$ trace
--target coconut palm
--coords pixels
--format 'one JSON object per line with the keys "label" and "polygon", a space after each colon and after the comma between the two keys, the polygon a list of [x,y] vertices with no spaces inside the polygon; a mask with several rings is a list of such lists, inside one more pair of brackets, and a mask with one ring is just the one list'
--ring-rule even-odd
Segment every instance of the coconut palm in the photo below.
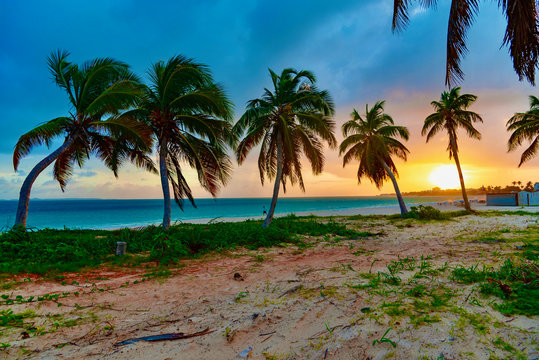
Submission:
{"label": "coconut palm", "polygon": [[170,182],[175,200],[182,211],[185,197],[195,206],[191,189],[184,175],[183,164],[197,170],[200,185],[215,197],[222,184],[226,184],[231,172],[231,162],[226,152],[226,145],[235,142],[231,133],[232,123],[232,106],[222,87],[215,83],[207,66],[182,56],[174,56],[166,62],[160,61],[154,64],[149,71],[151,84],[145,90],[137,109],[129,114],[146,122],[151,128],[157,144],[157,152],[159,156],[159,169],[164,200],[163,229],[166,231],[170,225],[171,217],[171,205]]}
{"label": "coconut palm", "polygon": [[279,76],[269,68],[274,90],[265,89],[263,97],[249,101],[245,112],[235,125],[234,132],[240,138],[245,133],[236,150],[236,156],[239,164],[243,163],[251,149],[261,143],[258,164],[262,185],[266,178],[275,180],[272,200],[263,227],[267,227],[272,221],[281,183],[285,193],[287,180],[293,185],[297,183],[301,189],[305,191],[300,160],[302,153],[310,163],[313,174],[321,174],[324,164],[324,140],[331,147],[337,146],[334,134],[334,123],[330,118],[334,112],[334,105],[328,91],[316,89],[316,77],[309,71],[286,68]]}
{"label": "coconut palm", "polygon": [[20,160],[30,152],[33,147],[44,144],[49,148],[54,138],[63,137],[63,144],[42,160],[30,171],[21,188],[15,223],[19,226],[26,226],[31,187],[40,173],[54,161],[53,175],[63,192],[75,164],[82,168],[85,161],[94,153],[117,177],[119,167],[124,160],[129,160],[137,165],[151,171],[156,171],[147,153],[152,143],[150,129],[144,124],[122,115],[120,111],[134,104],[141,91],[139,79],[130,72],[127,65],[109,58],[99,58],[78,66],[67,61],[68,53],[64,51],[58,51],[49,56],[48,65],[56,85],[66,91],[72,110],[69,115],[55,118],[36,127],[20,137],[14,149],[13,162],[15,171],[17,171]]}
{"label": "coconut palm", "polygon": [[458,153],[458,140],[457,131],[459,127],[463,128],[470,137],[480,139],[481,135],[478,130],[474,128],[474,122],[481,122],[483,121],[479,114],[468,110],[468,108],[476,101],[477,96],[470,94],[460,94],[461,87],[456,87],[448,91],[444,91],[441,95],[441,100],[430,102],[436,111],[426,118],[422,130],[422,135],[427,136],[426,140],[427,142],[438,133],[443,130],[447,132],[449,139],[449,143],[447,149],[449,153],[449,159],[454,158],[458,172],[464,203],[466,210],[471,211],[466,191]]}
{"label": "coconut palm", "polygon": [[530,96],[530,110],[524,113],[516,113],[507,123],[507,131],[513,131],[508,142],[509,151],[515,150],[519,146],[525,141],[531,141],[530,145],[523,153],[520,160],[519,167],[525,162],[536,156],[539,149],[539,98],[535,96]]}
{"label": "coconut palm", "polygon": [[[520,80],[526,79],[535,86],[535,72],[537,67],[539,54],[539,38],[538,25],[539,25],[536,0],[498,0],[498,5],[504,13],[507,20],[507,25],[503,43],[509,47],[509,52],[512,59],[514,68]],[[447,38],[446,83],[449,87],[453,81],[463,79],[464,74],[460,67],[461,58],[468,50],[466,44],[467,32],[471,26],[479,9],[479,0],[451,0]],[[410,19],[408,15],[411,6],[415,3],[425,7],[433,7],[437,6],[437,0],[394,0],[394,10],[392,27],[393,31],[399,31],[405,28]]]}
{"label": "coconut palm", "polygon": [[398,171],[391,156],[395,156],[406,161],[409,150],[396,138],[396,136],[408,141],[409,133],[406,127],[394,125],[392,117],[384,112],[385,101],[377,101],[371,109],[366,104],[366,111],[364,119],[355,108],[351,114],[352,119],[343,124],[342,129],[345,138],[340,145],[340,155],[344,154],[343,166],[354,160],[359,160],[357,176],[359,184],[362,177],[368,177],[379,189],[388,178],[392,181],[400,207],[401,216],[407,213],[407,209],[398,186],[396,178]]}

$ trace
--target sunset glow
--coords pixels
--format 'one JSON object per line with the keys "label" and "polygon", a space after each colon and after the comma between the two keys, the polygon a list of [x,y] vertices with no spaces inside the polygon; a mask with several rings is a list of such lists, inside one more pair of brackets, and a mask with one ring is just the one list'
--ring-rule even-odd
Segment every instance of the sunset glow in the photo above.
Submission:
{"label": "sunset glow", "polygon": [[[452,165],[440,165],[432,171],[429,176],[429,180],[433,185],[442,189],[455,189],[460,186],[458,174],[456,166]],[[466,180],[466,175],[464,175],[464,176]]]}

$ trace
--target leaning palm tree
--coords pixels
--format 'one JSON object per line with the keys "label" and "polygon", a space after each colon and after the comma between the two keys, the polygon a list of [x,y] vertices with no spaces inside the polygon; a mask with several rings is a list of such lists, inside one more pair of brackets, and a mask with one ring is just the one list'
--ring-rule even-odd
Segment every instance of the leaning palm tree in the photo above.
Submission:
{"label": "leaning palm tree", "polygon": [[253,147],[261,144],[258,162],[261,181],[263,185],[266,178],[275,180],[272,201],[263,226],[266,227],[272,222],[281,184],[285,193],[287,179],[293,186],[296,182],[305,191],[300,160],[302,154],[307,158],[315,175],[322,172],[324,164],[324,140],[331,147],[337,146],[334,134],[334,123],[330,118],[334,112],[334,104],[327,90],[318,90],[315,85],[316,77],[309,71],[286,68],[278,75],[270,69],[270,73],[274,90],[265,89],[263,97],[249,101],[245,112],[235,125],[234,132],[240,138],[245,133],[236,150],[237,162],[242,164]]}
{"label": "leaning palm tree", "polygon": [[90,61],[80,66],[67,61],[68,53],[59,51],[48,56],[48,64],[56,85],[66,91],[72,110],[69,115],[53,119],[36,127],[20,137],[14,149],[13,162],[15,171],[17,171],[20,160],[30,152],[34,146],[45,144],[49,148],[54,138],[63,136],[63,144],[42,160],[30,171],[21,188],[16,216],[15,225],[25,227],[27,218],[31,187],[40,173],[55,161],[53,175],[63,191],[76,163],[81,168],[85,161],[94,153],[117,177],[119,167],[124,160],[129,160],[137,165],[151,171],[155,171],[152,161],[147,154],[152,144],[151,131],[146,125],[123,115],[120,111],[128,108],[134,104],[141,91],[139,79],[130,72],[127,65],[109,58],[101,58]]}
{"label": "leaning palm tree", "polygon": [[396,177],[398,173],[396,166],[392,158],[393,155],[406,161],[409,150],[396,138],[396,136],[408,141],[409,133],[406,127],[394,125],[392,117],[384,112],[385,101],[377,101],[371,109],[366,104],[366,111],[364,119],[355,108],[351,114],[352,119],[343,124],[342,129],[345,138],[340,146],[340,155],[344,154],[343,161],[343,166],[354,160],[359,160],[359,166],[357,174],[359,184],[362,177],[368,177],[379,189],[388,178],[393,182],[402,217],[408,212],[397,183]]}
{"label": "leaning palm tree", "polygon": [[448,91],[444,91],[441,95],[441,100],[430,102],[436,112],[426,117],[422,131],[422,135],[427,136],[426,140],[427,142],[438,133],[443,130],[447,132],[449,139],[449,143],[447,149],[449,153],[449,159],[454,158],[459,176],[464,203],[466,210],[471,211],[466,191],[458,154],[458,140],[457,131],[459,127],[463,128],[470,137],[480,139],[481,135],[477,129],[475,129],[473,123],[483,121],[479,114],[468,110],[468,108],[476,101],[477,96],[470,94],[460,94],[461,87],[456,87]]}
{"label": "leaning palm tree", "polygon": [[195,206],[191,189],[184,175],[182,164],[196,169],[201,186],[215,196],[222,184],[226,184],[231,172],[231,162],[226,152],[226,145],[235,143],[231,132],[232,124],[232,105],[225,94],[223,88],[214,82],[208,67],[183,56],[175,56],[166,62],[162,61],[155,63],[149,71],[151,83],[146,89],[136,110],[129,114],[144,121],[151,127],[157,143],[157,152],[159,156],[159,169],[164,200],[163,229],[166,231],[170,225],[171,217],[171,203],[170,184],[171,184],[175,201],[182,210],[185,197]]}
{"label": "leaning palm tree", "polygon": [[[498,4],[502,9],[508,22],[502,45],[508,45],[514,68],[520,80],[526,79],[535,86],[535,72],[538,64],[539,52],[539,24],[536,0],[498,0]],[[460,67],[461,58],[467,52],[466,39],[467,32],[471,26],[479,9],[479,0],[451,0],[447,37],[446,83],[449,87],[453,81],[463,79],[464,74]],[[411,5],[415,3],[425,7],[435,7],[438,0],[394,0],[394,10],[392,27],[393,31],[399,31],[405,28],[410,19],[408,15]]]}
{"label": "leaning palm tree", "polygon": [[507,131],[513,131],[508,142],[509,151],[515,150],[524,141],[531,141],[531,145],[523,152],[519,165],[519,167],[525,162],[536,156],[539,149],[539,98],[535,96],[530,96],[530,110],[524,113],[516,113],[507,123]]}

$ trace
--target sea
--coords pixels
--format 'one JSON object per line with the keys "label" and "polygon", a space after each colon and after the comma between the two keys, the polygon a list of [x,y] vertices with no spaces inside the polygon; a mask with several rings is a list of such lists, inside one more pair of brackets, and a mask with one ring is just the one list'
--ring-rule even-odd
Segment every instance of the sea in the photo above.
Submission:
{"label": "sea", "polygon": [[[28,212],[27,227],[36,229],[51,228],[60,229],[64,228],[77,229],[111,229],[127,227],[136,227],[160,223],[163,215],[163,199],[60,199],[31,199]],[[185,222],[220,221],[233,218],[262,218],[264,208],[269,209],[271,198],[218,198],[216,199],[196,199],[194,208],[189,202],[185,202],[183,212],[172,200],[172,222]],[[296,214],[303,215],[321,211],[339,211],[365,208],[398,206],[396,198],[381,196],[362,196],[358,197],[316,197],[278,198],[275,215]],[[0,229],[4,230],[8,229],[13,225],[17,204],[16,200],[0,200]],[[459,200],[458,196],[449,196],[439,197],[406,197],[405,201],[408,205],[421,204],[427,204]]]}

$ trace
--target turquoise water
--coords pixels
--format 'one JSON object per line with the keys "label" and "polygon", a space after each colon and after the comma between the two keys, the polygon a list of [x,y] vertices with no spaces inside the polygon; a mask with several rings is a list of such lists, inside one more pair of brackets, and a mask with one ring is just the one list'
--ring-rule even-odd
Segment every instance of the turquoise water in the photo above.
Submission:
{"label": "turquoise water", "polygon": [[[88,228],[101,229],[139,226],[159,223],[162,219],[163,207],[163,201],[159,199],[131,200],[87,199],[59,200],[36,200],[30,202],[27,226],[35,228]],[[269,208],[271,198],[220,198],[218,199],[200,199],[196,200],[197,209],[186,203],[182,213],[173,201],[172,221],[185,221],[203,219],[213,219],[237,217],[251,217],[262,216],[263,207]],[[334,211],[373,207],[398,206],[395,197],[360,197],[282,198],[278,200],[276,214],[283,214],[318,211]],[[5,228],[13,225],[17,202],[13,200],[0,200],[0,228]],[[456,200],[460,198],[456,197],[410,197],[405,199],[407,204],[420,204]]]}

